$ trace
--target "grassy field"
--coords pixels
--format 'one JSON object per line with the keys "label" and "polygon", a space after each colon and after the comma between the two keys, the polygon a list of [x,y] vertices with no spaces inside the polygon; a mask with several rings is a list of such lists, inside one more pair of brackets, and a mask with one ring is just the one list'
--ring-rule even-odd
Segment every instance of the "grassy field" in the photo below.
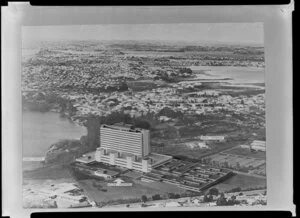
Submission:
{"label": "grassy field", "polygon": [[218,184],[212,187],[218,188],[220,192],[228,191],[234,188],[239,187],[242,189],[254,188],[265,187],[266,185],[266,179],[253,176],[241,175],[235,175],[222,183]]}
{"label": "grassy field", "polygon": [[236,146],[240,144],[240,142],[238,141],[234,141],[230,142],[221,142],[219,143],[215,142],[211,143],[207,143],[210,148],[211,149],[195,148],[190,148],[182,143],[181,142],[165,143],[165,147],[161,150],[162,153],[174,156],[178,155],[183,156],[190,158],[196,159],[211,155]]}
{"label": "grassy field", "polygon": [[[79,183],[84,190],[86,194],[96,202],[103,202],[111,200],[124,199],[141,198],[142,195],[147,195],[145,196],[150,197],[153,195],[158,194],[163,195],[169,193],[183,193],[187,191],[176,186],[169,184],[158,182],[149,183],[136,180],[132,187],[108,187],[105,181],[99,181],[92,179],[87,180],[83,180],[79,182]],[[104,189],[107,189],[107,192],[103,192],[93,185],[96,181],[97,185]]]}
{"label": "grassy field", "polygon": [[251,151],[248,149],[237,147],[239,148],[234,148],[230,150],[225,151],[224,153],[239,155],[244,156],[251,157],[259,159],[265,159],[266,157],[266,152],[260,151]]}

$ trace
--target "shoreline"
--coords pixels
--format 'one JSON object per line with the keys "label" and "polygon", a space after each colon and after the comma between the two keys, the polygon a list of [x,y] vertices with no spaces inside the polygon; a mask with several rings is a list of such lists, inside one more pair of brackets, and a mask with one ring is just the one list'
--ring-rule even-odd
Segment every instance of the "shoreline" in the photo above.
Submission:
{"label": "shoreline", "polygon": [[52,113],[56,114],[61,118],[65,118],[63,119],[69,120],[67,121],[75,125],[77,125],[82,127],[86,127],[85,126],[82,122],[72,119],[75,116],[70,116],[69,114],[60,112],[60,111],[53,109],[53,108],[46,111],[35,110],[27,108],[22,107],[24,108],[22,108],[22,113],[25,112],[29,112],[46,113]]}
{"label": "shoreline", "polygon": [[[189,68],[193,71],[210,70],[209,68],[230,68],[234,69],[235,68],[239,68],[243,69],[246,68],[250,71],[264,71],[265,69],[265,67],[253,66],[236,66],[232,65],[216,66],[204,65],[200,65],[198,66],[190,66]],[[199,68],[199,69],[192,69],[193,68]],[[205,69],[200,69],[201,68],[203,68]]]}

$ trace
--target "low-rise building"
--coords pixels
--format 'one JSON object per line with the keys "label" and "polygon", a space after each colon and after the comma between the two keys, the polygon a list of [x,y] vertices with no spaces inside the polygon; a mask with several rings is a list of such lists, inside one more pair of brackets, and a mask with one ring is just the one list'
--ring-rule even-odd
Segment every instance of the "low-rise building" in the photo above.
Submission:
{"label": "low-rise building", "polygon": [[266,151],[266,143],[265,141],[255,140],[251,143],[251,148],[252,150],[261,151]]}
{"label": "low-rise building", "polygon": [[250,149],[250,145],[240,145],[241,148]]}
{"label": "low-rise building", "polygon": [[225,139],[225,137],[223,136],[206,136],[202,135],[201,137],[200,135],[200,139],[204,141],[224,141]]}

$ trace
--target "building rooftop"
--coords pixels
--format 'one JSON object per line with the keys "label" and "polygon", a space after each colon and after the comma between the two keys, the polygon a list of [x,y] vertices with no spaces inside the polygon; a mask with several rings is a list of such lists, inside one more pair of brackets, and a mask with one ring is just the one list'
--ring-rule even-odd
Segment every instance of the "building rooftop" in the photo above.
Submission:
{"label": "building rooftop", "polygon": [[87,164],[90,163],[95,162],[95,152],[90,152],[88,153],[87,153],[80,157],[76,159],[76,161]]}
{"label": "building rooftop", "polygon": [[105,124],[100,127],[115,129],[120,130],[131,131],[136,132],[140,132],[144,129],[134,127],[134,125],[122,123],[115,123],[117,124],[109,125]]}
{"label": "building rooftop", "polygon": [[147,157],[147,158],[152,160],[154,162],[151,164],[155,165],[159,164],[168,160],[170,160],[173,158],[170,156],[164,155],[156,153],[150,153]]}

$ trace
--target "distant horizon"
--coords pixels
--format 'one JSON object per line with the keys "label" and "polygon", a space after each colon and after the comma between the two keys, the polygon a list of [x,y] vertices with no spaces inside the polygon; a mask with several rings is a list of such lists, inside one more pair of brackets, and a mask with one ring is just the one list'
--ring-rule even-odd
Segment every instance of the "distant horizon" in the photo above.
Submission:
{"label": "distant horizon", "polygon": [[139,43],[162,43],[163,45],[167,45],[171,46],[171,45],[176,43],[177,45],[175,46],[206,46],[210,47],[217,46],[235,46],[240,47],[247,46],[251,47],[264,48],[264,44],[260,43],[250,42],[239,42],[241,43],[233,42],[229,42],[207,41],[193,41],[171,40],[138,40],[140,39],[132,40],[127,39],[121,40],[112,40],[108,39],[104,40],[90,39],[83,40],[79,39],[64,39],[58,40],[46,40],[37,42],[33,42],[24,44],[22,42],[22,49],[32,49],[38,47],[42,44],[53,43],[58,43],[85,42],[83,43],[94,42],[111,44],[118,43],[130,44]]}
{"label": "distant horizon", "polygon": [[88,42],[88,41],[93,42],[124,42],[162,42],[171,44],[179,42],[180,43],[189,45],[196,44],[194,45],[209,44],[216,44],[223,45],[221,44],[227,45],[225,44],[236,45],[252,45],[259,46],[263,47],[265,45],[263,43],[255,42],[246,42],[248,41],[243,42],[239,42],[229,41],[225,42],[219,41],[207,41],[203,40],[199,41],[189,41],[179,40],[175,40],[169,39],[171,40],[155,39],[156,40],[150,39],[56,39],[52,40],[44,40],[38,41],[42,43],[47,42],[68,42],[75,41],[73,42],[79,41],[77,42],[81,41]]}
{"label": "distant horizon", "polygon": [[137,41],[174,42],[180,42],[188,44],[239,44],[264,45],[263,36],[263,23],[188,23],[186,24],[181,23],[177,24],[129,24],[119,25],[115,24],[109,25],[80,25],[58,26],[22,26],[22,44],[30,44],[38,42],[73,41]]}

